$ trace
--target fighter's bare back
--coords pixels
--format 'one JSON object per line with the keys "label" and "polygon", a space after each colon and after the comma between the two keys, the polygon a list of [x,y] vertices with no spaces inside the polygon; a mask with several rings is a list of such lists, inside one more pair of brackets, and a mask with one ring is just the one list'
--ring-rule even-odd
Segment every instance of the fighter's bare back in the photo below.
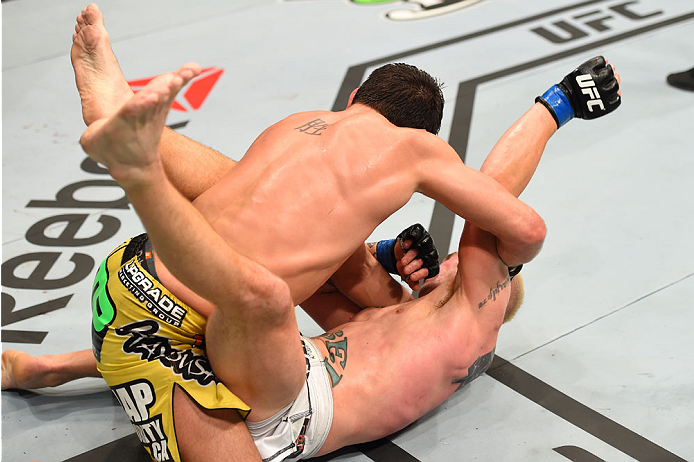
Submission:
{"label": "fighter's bare back", "polygon": [[[289,284],[295,304],[303,301],[325,282],[383,220],[407,203],[415,190],[429,195],[460,212],[480,208],[459,205],[481,199],[473,197],[477,181],[508,199],[494,182],[464,166],[453,149],[441,139],[423,130],[396,127],[376,111],[364,105],[356,104],[341,112],[316,111],[294,114],[266,129],[255,141],[239,162],[216,184],[196,199],[194,205],[230,245],[266,267]],[[212,306],[176,281],[168,271],[161,271],[162,282],[178,296],[204,315],[212,311]],[[444,172],[457,172],[466,174],[447,179]],[[512,197],[515,210],[522,215],[521,204]],[[470,182],[466,175],[472,175],[475,181]]]}

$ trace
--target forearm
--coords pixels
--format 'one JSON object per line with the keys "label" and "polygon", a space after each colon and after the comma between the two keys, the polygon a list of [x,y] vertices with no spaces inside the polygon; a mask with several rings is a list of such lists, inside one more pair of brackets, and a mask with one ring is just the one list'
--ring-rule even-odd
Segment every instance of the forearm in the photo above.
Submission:
{"label": "forearm", "polygon": [[159,155],[167,176],[174,187],[185,197],[191,201],[218,181],[234,166],[236,162],[213,149],[199,143],[175,131],[165,127],[159,145]]}
{"label": "forearm", "polygon": [[439,181],[435,186],[437,195],[430,195],[466,221],[495,236],[500,244],[500,256],[510,267],[531,261],[539,252],[544,238],[545,228],[543,220],[533,209],[513,195],[502,185],[489,176],[461,164],[452,163],[444,169],[438,169],[441,174]]}
{"label": "forearm", "polygon": [[517,121],[505,132],[496,144],[479,170],[486,175],[494,179],[515,196],[518,197],[530,181],[539,163],[546,145],[548,141],[557,130],[556,124],[552,116],[542,104],[536,103]]}
{"label": "forearm", "polygon": [[350,257],[335,273],[331,278],[337,289],[360,307],[386,306],[411,300],[411,296],[407,290],[390,276],[372,254],[373,247],[369,247],[369,244],[365,244],[357,249]]}

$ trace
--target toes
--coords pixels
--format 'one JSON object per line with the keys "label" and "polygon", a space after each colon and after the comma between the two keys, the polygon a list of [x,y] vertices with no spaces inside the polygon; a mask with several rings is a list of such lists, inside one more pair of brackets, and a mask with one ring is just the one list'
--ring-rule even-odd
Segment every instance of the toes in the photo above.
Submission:
{"label": "toes", "polygon": [[85,15],[86,19],[89,24],[101,24],[103,21],[103,17],[98,7],[95,3],[90,3],[87,7],[84,11],[85,11]]}
{"label": "toes", "polygon": [[199,64],[191,62],[186,64],[180,68],[176,73],[181,76],[184,80],[186,82],[200,74],[201,70],[201,66]]}

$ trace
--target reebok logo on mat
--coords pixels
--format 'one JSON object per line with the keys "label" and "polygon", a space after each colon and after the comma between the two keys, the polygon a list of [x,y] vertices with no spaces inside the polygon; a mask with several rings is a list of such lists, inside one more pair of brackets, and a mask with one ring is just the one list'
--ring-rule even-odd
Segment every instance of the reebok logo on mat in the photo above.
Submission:
{"label": "reebok logo on mat", "polygon": [[[224,69],[214,67],[210,67],[202,70],[200,74],[189,82],[187,86],[177,97],[172,104],[171,109],[176,111],[187,112],[190,110],[199,110],[217,82],[219,78],[224,71]],[[131,88],[136,92],[140,90],[148,83],[157,76],[152,77],[127,81]]]}

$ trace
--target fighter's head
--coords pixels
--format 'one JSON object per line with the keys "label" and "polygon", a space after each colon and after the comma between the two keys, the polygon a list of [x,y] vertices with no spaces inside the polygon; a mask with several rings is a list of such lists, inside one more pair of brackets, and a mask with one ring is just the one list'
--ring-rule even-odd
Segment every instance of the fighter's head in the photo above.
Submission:
{"label": "fighter's head", "polygon": [[[453,280],[456,276],[458,271],[458,252],[447,255],[440,265],[440,272],[436,277],[426,280],[419,291],[419,298],[427,295],[439,286]],[[524,284],[522,274],[518,273],[511,282],[511,291],[509,301],[507,305],[503,321],[505,323],[511,320],[515,316],[522,304],[524,299]]]}
{"label": "fighter's head", "polygon": [[441,84],[427,73],[411,65],[400,63],[384,65],[373,71],[367,79],[358,89],[350,102],[363,104],[376,110],[396,126],[423,129],[436,135],[440,128],[443,112],[444,99],[441,89]]}

